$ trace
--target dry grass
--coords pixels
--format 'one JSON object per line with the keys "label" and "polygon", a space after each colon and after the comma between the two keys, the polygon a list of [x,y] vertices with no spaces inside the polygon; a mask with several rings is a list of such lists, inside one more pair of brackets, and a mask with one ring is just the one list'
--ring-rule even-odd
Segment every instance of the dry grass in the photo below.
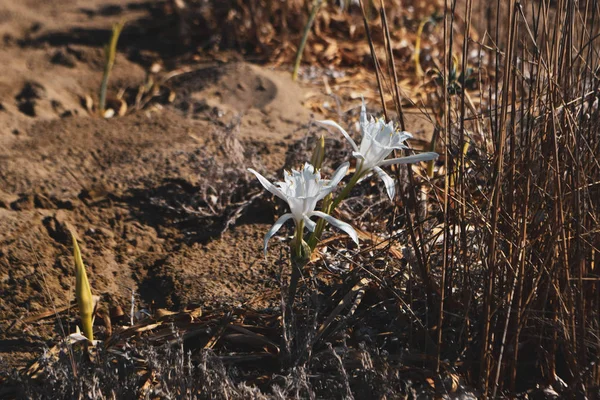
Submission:
{"label": "dry grass", "polygon": [[[437,91],[429,99],[438,125],[444,156],[444,168],[432,185],[436,195],[431,208],[440,213],[437,220],[417,221],[415,246],[427,281],[433,281],[428,290],[435,316],[429,326],[437,342],[438,368],[442,359],[462,359],[470,383],[480,389],[482,397],[495,398],[501,394],[522,393],[537,384],[543,388],[553,388],[564,396],[597,396],[600,374],[598,367],[599,333],[599,280],[598,265],[600,193],[600,138],[598,106],[598,1],[494,2],[488,26],[497,27],[478,43],[470,39],[469,28],[473,17],[470,0],[459,3],[447,0],[444,19],[446,51]],[[456,57],[462,69],[473,66],[479,92],[467,89],[466,75],[453,74],[453,48],[462,44],[462,53]],[[490,63],[478,62],[488,57]]]}

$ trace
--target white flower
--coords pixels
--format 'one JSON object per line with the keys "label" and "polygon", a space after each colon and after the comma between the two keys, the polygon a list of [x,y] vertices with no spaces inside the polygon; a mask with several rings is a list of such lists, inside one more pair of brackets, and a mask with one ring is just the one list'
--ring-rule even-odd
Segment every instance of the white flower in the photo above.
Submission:
{"label": "white flower", "polygon": [[403,143],[408,139],[413,138],[410,133],[396,130],[392,121],[386,124],[382,118],[375,120],[371,115],[371,119],[367,118],[366,107],[363,99],[360,117],[360,127],[362,134],[362,140],[359,148],[347,132],[340,125],[335,122],[330,120],[322,121],[317,121],[322,125],[337,128],[350,143],[354,150],[352,155],[360,161],[358,173],[364,176],[374,171],[384,183],[389,197],[393,199],[395,192],[395,181],[380,167],[395,164],[406,164],[432,160],[438,158],[438,153],[430,152],[404,157],[385,160],[394,149],[402,150],[409,148]]}
{"label": "white flower", "polygon": [[269,240],[282,226],[288,219],[293,219],[297,227],[303,222],[312,233],[317,225],[309,218],[313,216],[323,218],[332,225],[345,232],[358,244],[358,236],[355,230],[348,224],[320,211],[315,211],[316,204],[335,189],[346,173],[350,164],[346,162],[335,171],[331,180],[321,180],[320,172],[315,170],[311,164],[306,163],[303,170],[299,171],[284,172],[284,182],[271,183],[263,176],[253,169],[249,169],[258,179],[265,189],[288,203],[291,212],[281,216],[267,233],[264,240],[264,251],[266,255]]}

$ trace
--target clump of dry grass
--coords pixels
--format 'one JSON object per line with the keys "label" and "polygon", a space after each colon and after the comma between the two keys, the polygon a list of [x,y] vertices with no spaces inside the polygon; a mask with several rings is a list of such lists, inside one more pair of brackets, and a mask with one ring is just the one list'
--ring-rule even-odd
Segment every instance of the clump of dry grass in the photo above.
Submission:
{"label": "clump of dry grass", "polygon": [[[444,165],[434,180],[434,195],[430,207],[432,218],[422,220],[416,215],[411,235],[419,267],[417,275],[425,286],[430,316],[426,324],[437,344],[437,370],[445,359],[459,361],[468,382],[481,389],[482,398],[531,391],[535,385],[565,396],[594,396],[600,383],[598,360],[600,346],[598,250],[600,155],[598,99],[598,3],[593,1],[522,2],[492,2],[488,25],[496,28],[477,43],[471,38],[472,1],[447,1],[444,14],[445,54],[439,74],[437,91],[429,97],[444,154]],[[467,89],[467,74],[457,75],[457,63],[464,72],[471,66],[478,77],[478,90]],[[417,198],[412,185],[405,197]],[[396,102],[398,114],[402,115],[401,102]],[[453,53],[456,47],[462,47],[458,57]]]}
{"label": "clump of dry grass", "polygon": [[[157,346],[148,342],[137,343],[136,347],[115,356],[115,352],[101,347],[90,353],[77,351],[72,352],[66,347],[61,347],[58,358],[44,357],[39,361],[44,372],[34,380],[22,375],[13,377],[4,383],[3,395],[8,398],[49,399],[85,398],[89,399],[138,398],[171,399],[177,398],[196,399],[271,399],[275,400],[317,398],[382,398],[388,396],[432,397],[436,391],[423,378],[431,372],[424,372],[417,368],[404,366],[400,360],[375,346],[366,344],[354,349],[344,345],[322,347],[312,358],[280,370],[266,381],[262,374],[269,372],[267,368],[257,365],[231,364],[231,358],[223,357],[210,350],[190,351],[180,335],[173,343]],[[442,384],[448,385],[447,392],[452,391],[456,397],[462,394],[464,398],[476,398],[451,380]]]}
{"label": "clump of dry grass", "polygon": [[[99,347],[91,358],[87,352],[72,352],[76,358],[71,357],[66,347],[60,351],[58,358],[42,358],[44,372],[42,378],[34,380],[20,377],[10,382],[21,388],[14,393],[19,397],[34,399],[68,399],[79,398],[102,399],[149,398],[171,399],[176,398],[203,399],[261,399],[265,398],[258,389],[249,387],[241,383],[235,383],[227,373],[221,361],[213,355],[211,351],[204,351],[194,357],[183,349],[183,340],[174,345],[158,347],[142,343],[133,351],[123,353],[123,357],[115,358],[111,352]],[[139,366],[143,364],[147,372],[140,373]]]}

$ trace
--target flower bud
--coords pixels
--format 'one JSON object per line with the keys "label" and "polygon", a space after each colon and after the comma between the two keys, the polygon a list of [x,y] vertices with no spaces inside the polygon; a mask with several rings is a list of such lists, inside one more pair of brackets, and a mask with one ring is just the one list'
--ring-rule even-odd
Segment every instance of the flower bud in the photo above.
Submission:
{"label": "flower bud", "polygon": [[92,321],[94,305],[94,301],[91,292],[91,290],[79,247],[76,238],[72,232],[73,249],[76,271],[76,298],[80,314],[81,321],[83,329],[83,333],[90,342],[93,342],[93,325]]}
{"label": "flower bud", "polygon": [[324,158],[325,152],[325,140],[323,134],[317,142],[313,151],[313,153],[310,162],[314,167],[317,171],[321,169]]}

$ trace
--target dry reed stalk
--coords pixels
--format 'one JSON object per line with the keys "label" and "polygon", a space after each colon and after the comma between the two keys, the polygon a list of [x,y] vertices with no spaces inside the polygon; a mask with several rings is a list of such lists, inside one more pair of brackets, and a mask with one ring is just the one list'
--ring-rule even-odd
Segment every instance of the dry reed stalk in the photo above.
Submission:
{"label": "dry reed stalk", "polygon": [[[540,385],[554,385],[559,378],[566,381],[570,395],[589,395],[600,383],[600,372],[597,366],[600,348],[598,249],[599,245],[600,195],[600,131],[597,90],[600,86],[598,48],[600,7],[597,1],[574,2],[570,0],[490,2],[483,6],[490,31],[481,43],[468,39],[476,2],[463,0],[464,8],[457,8],[457,0],[445,0],[445,31],[441,87],[432,109],[437,108],[445,154],[443,180],[438,180],[443,195],[436,205],[440,211],[442,241],[437,251],[425,245],[435,240],[424,226],[428,221],[407,220],[415,233],[411,242],[421,263],[438,255],[439,265],[426,270],[431,287],[439,288],[435,295],[436,309],[437,357],[436,368],[441,371],[441,360],[452,354],[445,335],[460,321],[461,348],[480,355],[477,362],[472,356],[467,362],[476,373],[470,379],[488,399],[518,391],[524,384],[523,372],[532,362],[541,366],[535,372]],[[475,115],[476,106],[465,107],[469,97],[465,74],[459,81],[459,95],[449,93],[455,36],[462,31],[462,72],[469,67],[471,42],[489,57],[490,66],[481,65],[479,73],[480,96],[476,100],[481,114]],[[468,127],[475,122],[490,133],[493,145],[488,147],[468,137]],[[398,85],[391,54],[388,50],[388,64],[394,91]],[[396,107],[400,104],[398,93],[392,93]],[[486,82],[481,68],[485,68],[491,79]],[[452,299],[460,292],[460,308]],[[386,20],[383,24],[386,37],[390,29]],[[478,331],[471,328],[474,321],[480,324]],[[488,178],[482,184],[477,176]]]}

